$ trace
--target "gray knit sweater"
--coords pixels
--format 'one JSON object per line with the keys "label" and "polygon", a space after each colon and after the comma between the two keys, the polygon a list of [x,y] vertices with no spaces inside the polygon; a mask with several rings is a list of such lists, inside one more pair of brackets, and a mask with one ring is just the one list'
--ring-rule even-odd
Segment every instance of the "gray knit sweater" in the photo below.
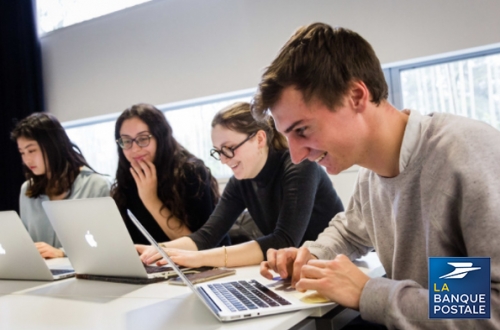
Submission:
{"label": "gray knit sweater", "polygon": [[[28,180],[21,186],[20,201],[20,216],[23,222],[34,242],[44,242],[54,247],[59,248],[62,246],[53,229],[49,220],[42,207],[42,202],[50,200],[47,195],[41,195],[36,198],[31,198],[26,196],[26,191],[28,187]],[[110,181],[104,176],[98,174],[84,165],[81,170],[79,175],[75,179],[72,186],[70,195],[64,199],[79,199],[109,196],[110,186]]]}
{"label": "gray knit sweater", "polygon": [[[338,214],[316,241],[304,243],[312,253],[322,259],[331,259],[341,252],[354,260],[374,247],[387,273],[387,278],[370,279],[363,290],[360,303],[360,312],[363,319],[384,324],[389,328],[410,329],[500,329],[500,172],[500,132],[484,123],[448,114],[421,115],[412,110],[405,132],[400,157],[400,174],[393,178],[384,178],[367,169],[360,170],[353,196],[345,213]],[[491,257],[491,320],[429,320],[428,315],[428,260],[429,256],[444,256],[457,257],[474,256]]]}

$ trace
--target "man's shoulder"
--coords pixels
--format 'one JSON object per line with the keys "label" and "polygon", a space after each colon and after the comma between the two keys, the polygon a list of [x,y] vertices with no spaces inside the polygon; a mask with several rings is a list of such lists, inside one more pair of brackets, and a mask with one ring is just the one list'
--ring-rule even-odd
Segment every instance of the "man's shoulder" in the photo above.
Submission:
{"label": "man's shoulder", "polygon": [[500,163],[500,149],[495,145],[500,138],[500,131],[483,122],[451,114],[436,114],[436,122],[432,123],[425,140],[422,156],[423,161],[422,165],[423,177],[428,176],[440,182],[447,180],[451,182],[458,179],[461,181],[466,180],[474,180],[478,181],[478,176],[485,176],[495,168],[491,165]]}
{"label": "man's shoulder", "polygon": [[477,153],[483,150],[491,150],[495,145],[497,140],[500,139],[500,131],[481,121],[472,119],[457,115],[442,113],[431,114],[432,118],[429,127],[424,137],[429,152],[434,151],[442,153],[447,150],[456,154],[461,152],[468,153]]}
{"label": "man's shoulder", "polygon": [[458,115],[446,113],[435,113],[428,115],[432,117],[429,127],[430,134],[434,134],[445,133],[449,137],[467,138],[472,133],[476,133],[472,136],[480,137],[487,134],[493,134],[500,135],[499,131],[488,124],[482,121]]}

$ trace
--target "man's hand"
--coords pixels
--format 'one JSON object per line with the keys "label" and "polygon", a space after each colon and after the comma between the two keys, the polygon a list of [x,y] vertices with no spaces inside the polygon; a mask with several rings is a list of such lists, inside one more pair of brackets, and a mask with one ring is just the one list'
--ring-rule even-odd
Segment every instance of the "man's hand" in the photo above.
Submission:
{"label": "man's hand", "polygon": [[55,248],[48,244],[44,242],[36,242],[35,245],[42,257],[47,259],[54,258],[59,258],[64,257],[64,253],[61,249]]}
{"label": "man's hand", "polygon": [[344,255],[339,255],[333,260],[326,261],[322,260],[310,260],[307,264],[302,267],[301,278],[296,285],[296,289],[300,291],[315,290],[325,297],[346,307],[358,310],[362,291],[365,285],[370,278],[364,273]]}
{"label": "man's hand", "polygon": [[270,249],[267,252],[267,261],[263,261],[260,266],[260,271],[261,275],[269,279],[274,278],[270,271],[271,270],[277,273],[284,279],[290,276],[292,277],[292,287],[300,280],[302,266],[303,267],[310,259],[316,259],[309,251],[306,247],[298,248],[286,248],[278,250]]}

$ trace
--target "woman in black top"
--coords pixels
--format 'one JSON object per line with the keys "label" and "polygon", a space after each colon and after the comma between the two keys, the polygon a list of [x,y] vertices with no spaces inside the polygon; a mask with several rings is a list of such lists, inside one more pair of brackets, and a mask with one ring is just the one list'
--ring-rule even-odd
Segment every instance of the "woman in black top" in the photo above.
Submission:
{"label": "woman in black top", "polygon": [[172,130],[163,113],[150,104],[137,104],[124,111],[117,120],[115,126],[115,136],[118,146],[119,161],[115,183],[112,188],[111,193],[119,208],[133,241],[137,244],[149,243],[131,221],[126,213],[127,208],[135,215],[157,241],[170,241],[189,234],[199,229],[208,219],[219,199],[218,184],[202,161],[195,157],[177,142],[172,134]]}
{"label": "woman in black top", "polygon": [[[210,154],[232,169],[234,176],[229,180],[219,203],[207,222],[202,228],[186,237],[163,244],[164,248],[176,263],[189,267],[208,266],[237,266],[257,264],[264,260],[269,248],[297,247],[307,240],[315,240],[336,213],[343,211],[343,207],[325,171],[317,163],[306,161],[294,165],[291,161],[286,140],[275,128],[271,117],[267,123],[253,120],[248,103],[236,103],[220,111],[212,120],[212,140],[214,147]],[[246,208],[264,236],[252,241],[228,247],[216,248],[235,221],[238,216]],[[150,263],[161,257],[150,247],[141,256],[142,261]]]}

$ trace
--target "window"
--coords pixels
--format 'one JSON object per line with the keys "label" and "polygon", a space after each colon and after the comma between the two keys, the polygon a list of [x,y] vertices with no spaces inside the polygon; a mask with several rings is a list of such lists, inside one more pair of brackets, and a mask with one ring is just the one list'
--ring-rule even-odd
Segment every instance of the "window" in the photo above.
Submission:
{"label": "window", "polygon": [[116,171],[118,162],[117,145],[115,142],[114,133],[115,120],[108,120],[108,121],[83,124],[72,126],[63,123],[70,140],[78,146],[82,152],[88,163],[93,169],[102,174],[107,174],[114,178]]}
{"label": "window", "polygon": [[[386,68],[384,72],[389,85],[390,96],[389,100],[398,108],[408,108],[417,110],[422,113],[437,112],[447,112],[482,120],[500,130],[500,49],[495,49],[436,60]],[[210,157],[209,151],[212,147],[211,138],[211,120],[217,111],[234,102],[241,101],[250,101],[255,89],[241,91],[199,99],[158,106],[165,114],[173,129],[174,137],[189,151],[204,161],[218,179],[231,177],[232,173],[229,168]],[[114,132],[115,121],[119,113],[99,118],[93,118],[63,124],[71,140],[79,146],[90,165],[99,172],[114,177],[118,160]]]}
{"label": "window", "polygon": [[[213,175],[217,178],[228,178],[233,174],[229,168],[211,157],[209,151],[213,148],[211,140],[211,121],[217,111],[232,103],[250,101],[255,89],[251,89],[233,93],[173,104],[169,104],[157,107],[164,112],[173,130],[173,134],[177,141],[198,158],[202,159],[211,170]],[[114,135],[115,122],[119,113],[100,118],[64,123],[63,124],[70,139],[80,148],[87,161],[97,172],[115,177],[118,161],[117,148]]]}
{"label": "window", "polygon": [[37,19],[39,36],[54,30],[72,25],[84,21],[111,13],[152,0],[122,0],[118,1],[114,0],[36,0],[37,8]]}
{"label": "window", "polygon": [[439,112],[452,113],[483,121],[500,130],[500,50],[495,50],[461,56],[402,67],[391,68],[392,88],[395,94],[393,101],[398,108],[406,108],[418,110],[422,113]]}

